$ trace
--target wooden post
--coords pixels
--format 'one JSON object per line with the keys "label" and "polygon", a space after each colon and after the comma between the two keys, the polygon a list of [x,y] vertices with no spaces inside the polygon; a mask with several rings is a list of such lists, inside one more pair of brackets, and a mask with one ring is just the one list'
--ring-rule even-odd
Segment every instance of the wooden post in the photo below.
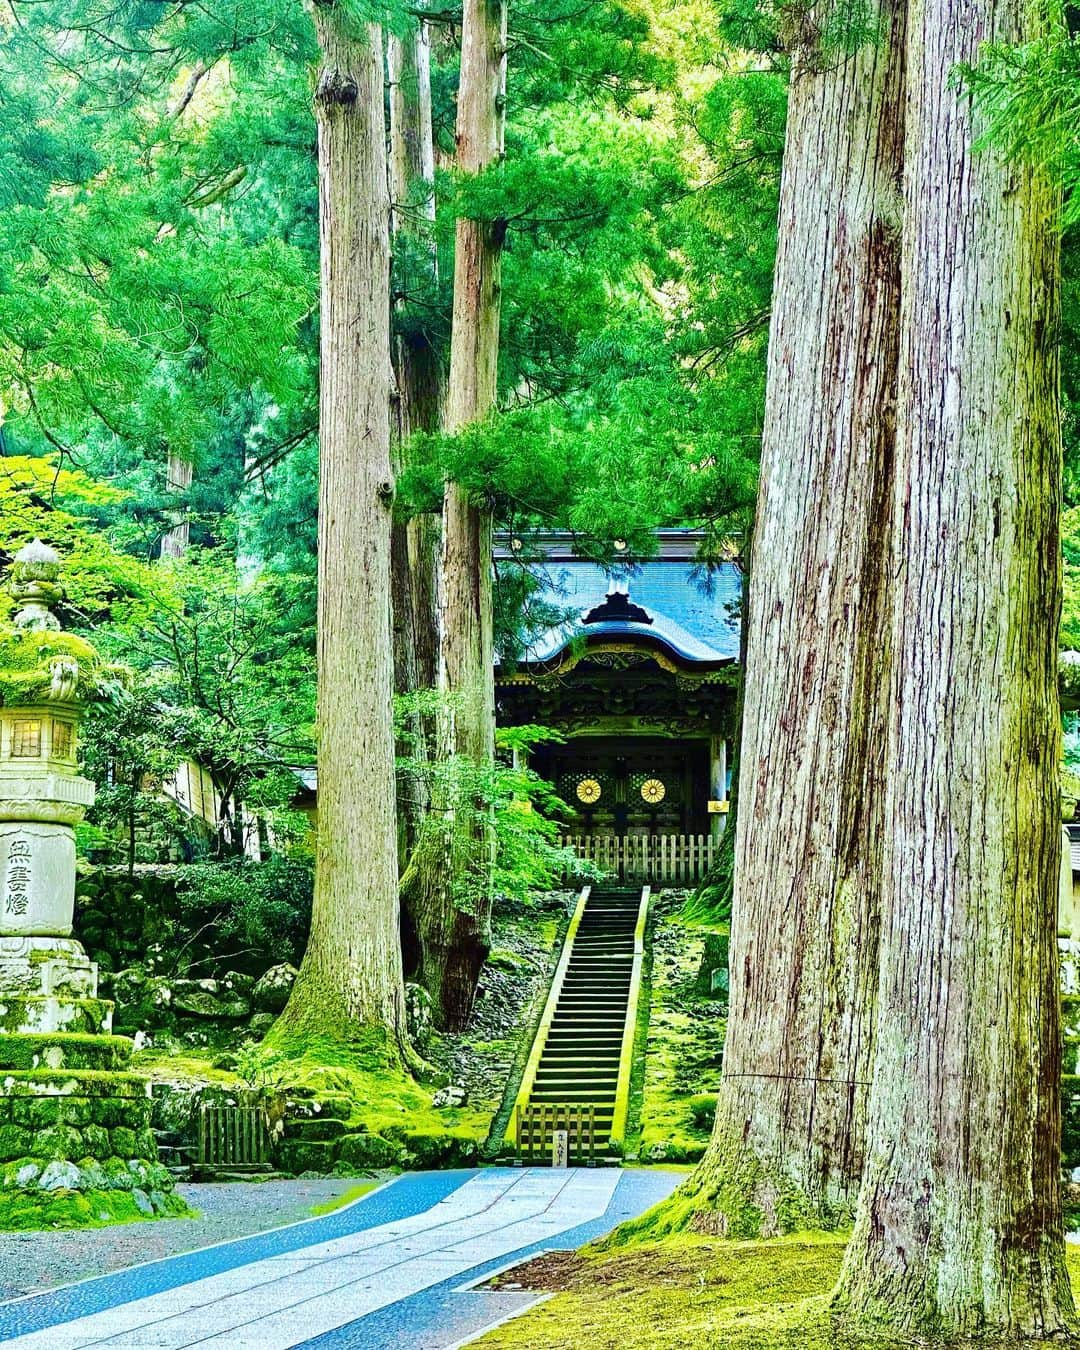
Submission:
{"label": "wooden post", "polygon": [[[712,735],[710,739],[710,792],[712,800],[723,801],[727,796],[727,744],[724,736]],[[717,842],[725,829],[727,819],[726,814],[716,813],[709,816],[710,837]]]}

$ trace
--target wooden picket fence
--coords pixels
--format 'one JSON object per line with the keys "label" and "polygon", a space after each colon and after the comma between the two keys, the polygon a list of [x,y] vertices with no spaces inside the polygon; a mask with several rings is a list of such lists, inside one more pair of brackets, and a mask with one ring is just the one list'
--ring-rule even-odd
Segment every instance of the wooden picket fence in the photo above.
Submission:
{"label": "wooden picket fence", "polygon": [[200,1112],[198,1143],[198,1167],[203,1170],[252,1171],[271,1170],[271,1146],[265,1108],[260,1106],[203,1105]]}
{"label": "wooden picket fence", "polygon": [[563,837],[560,842],[563,847],[572,847],[579,857],[596,865],[621,881],[673,885],[693,885],[701,881],[712,867],[717,843],[710,835],[660,835],[654,836],[576,835]]}
{"label": "wooden picket fence", "polygon": [[[593,1163],[597,1155],[596,1105],[592,1104],[571,1104],[530,1103],[515,1107],[515,1141],[518,1158],[521,1162],[544,1164],[552,1162],[553,1131],[566,1130],[568,1135],[568,1159],[570,1163]],[[609,1123],[607,1129],[609,1135],[611,1127]]]}

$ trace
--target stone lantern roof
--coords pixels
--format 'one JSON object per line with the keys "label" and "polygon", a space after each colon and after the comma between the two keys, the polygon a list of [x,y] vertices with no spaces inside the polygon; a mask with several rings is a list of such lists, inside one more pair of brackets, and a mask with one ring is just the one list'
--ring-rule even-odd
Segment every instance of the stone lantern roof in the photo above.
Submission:
{"label": "stone lantern roof", "polygon": [[10,573],[9,590],[17,606],[8,626],[0,625],[0,707],[31,704],[88,704],[101,695],[103,679],[121,677],[121,669],[105,665],[93,645],[81,636],[63,631],[54,609],[63,596],[61,581],[62,561],[57,551],[37,538],[15,553]]}

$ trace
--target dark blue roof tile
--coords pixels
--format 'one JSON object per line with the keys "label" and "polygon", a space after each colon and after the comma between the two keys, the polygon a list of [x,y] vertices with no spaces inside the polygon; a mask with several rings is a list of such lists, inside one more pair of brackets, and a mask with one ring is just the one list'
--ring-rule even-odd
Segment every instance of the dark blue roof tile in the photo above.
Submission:
{"label": "dark blue roof tile", "polygon": [[[594,640],[598,638],[640,640],[646,645],[660,642],[686,663],[722,663],[739,659],[739,605],[742,575],[734,564],[723,564],[709,571],[689,561],[659,560],[609,570],[589,561],[570,560],[534,564],[532,571],[543,582],[537,599],[568,614],[566,620],[533,637],[523,657],[525,663],[550,662],[576,639]],[[601,605],[612,589],[628,590],[632,605],[645,609],[652,623],[612,618],[583,624],[584,617]]]}

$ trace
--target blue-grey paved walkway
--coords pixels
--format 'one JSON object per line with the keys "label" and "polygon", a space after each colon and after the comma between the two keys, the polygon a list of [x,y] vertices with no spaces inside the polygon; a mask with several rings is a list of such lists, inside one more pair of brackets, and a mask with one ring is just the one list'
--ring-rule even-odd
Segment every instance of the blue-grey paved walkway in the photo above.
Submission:
{"label": "blue-grey paved walkway", "polygon": [[80,1350],[91,1346],[122,1350],[177,1350],[192,1346],[282,1348],[302,1346],[322,1350],[451,1346],[499,1317],[527,1305],[535,1296],[525,1293],[462,1292],[462,1288],[515,1260],[549,1247],[574,1247],[667,1196],[679,1179],[676,1174],[633,1171],[517,1169],[409,1175],[329,1216],[0,1306],[0,1339],[26,1350]]}

